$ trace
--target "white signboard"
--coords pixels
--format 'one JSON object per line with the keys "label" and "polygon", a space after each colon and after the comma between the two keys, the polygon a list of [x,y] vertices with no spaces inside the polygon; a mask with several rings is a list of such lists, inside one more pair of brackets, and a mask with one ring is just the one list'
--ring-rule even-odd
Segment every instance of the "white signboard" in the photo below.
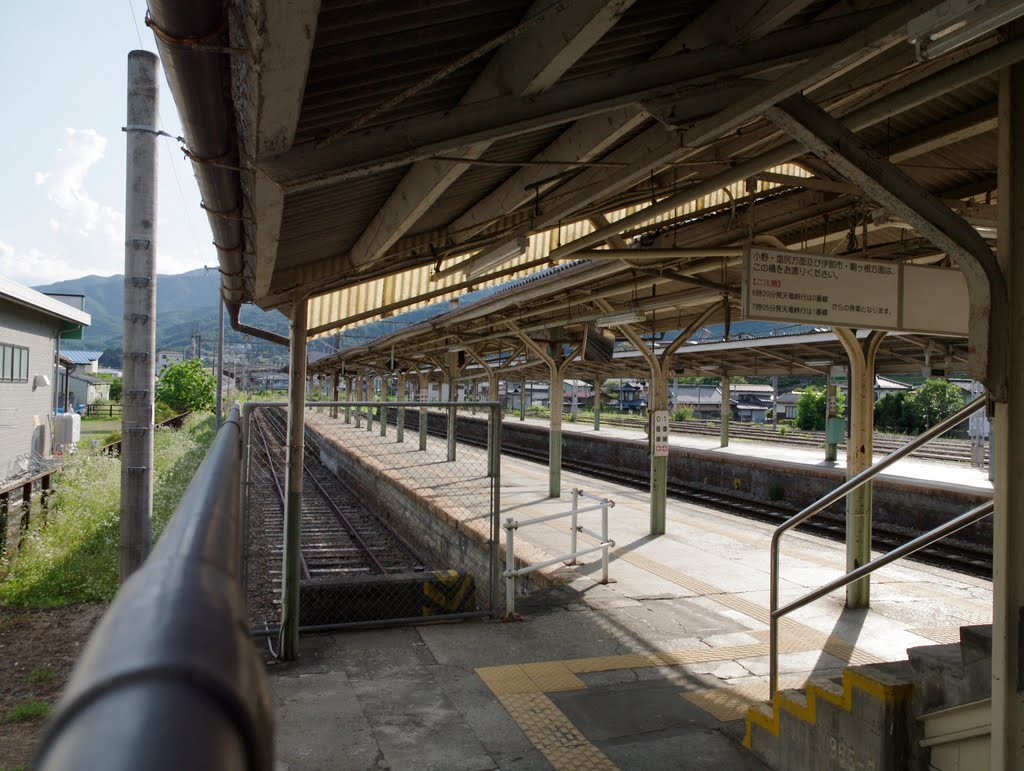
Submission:
{"label": "white signboard", "polygon": [[897,263],[800,253],[752,247],[744,261],[743,306],[745,319],[799,322],[824,326],[847,326],[859,328],[961,335],[968,335],[970,303],[965,279],[961,271]]}
{"label": "white signboard", "polygon": [[899,266],[892,263],[798,253],[752,247],[744,266],[744,310],[746,318],[759,320],[802,321],[815,324],[885,329],[898,328],[900,290]]}
{"label": "white signboard", "polygon": [[653,419],[652,423],[653,429],[652,440],[653,438],[653,456],[669,456],[669,412],[660,410],[652,413]]}

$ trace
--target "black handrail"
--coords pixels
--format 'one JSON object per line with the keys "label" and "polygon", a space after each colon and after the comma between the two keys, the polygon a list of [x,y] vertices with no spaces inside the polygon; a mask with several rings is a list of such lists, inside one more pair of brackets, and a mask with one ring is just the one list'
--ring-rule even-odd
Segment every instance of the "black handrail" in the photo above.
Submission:
{"label": "black handrail", "polygon": [[264,668],[251,641],[240,582],[239,513],[241,434],[239,407],[234,406],[148,560],[122,587],[89,641],[46,728],[32,768],[177,769],[188,768],[271,769],[273,765],[273,714]]}

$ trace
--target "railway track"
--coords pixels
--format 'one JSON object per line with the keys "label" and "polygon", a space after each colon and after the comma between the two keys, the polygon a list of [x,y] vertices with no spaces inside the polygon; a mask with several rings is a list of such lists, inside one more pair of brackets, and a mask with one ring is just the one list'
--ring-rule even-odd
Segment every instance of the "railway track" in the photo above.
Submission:
{"label": "railway track", "polygon": [[[369,577],[428,570],[427,564],[412,546],[377,515],[365,509],[358,500],[337,478],[317,460],[318,453],[309,452],[304,464],[300,559],[301,578],[362,576]],[[266,513],[263,537],[269,539],[280,567],[283,541],[285,427],[283,415],[262,411],[253,417],[253,462],[266,471],[262,476],[264,489],[254,494],[274,497],[278,505]],[[279,566],[274,576],[275,587],[280,590],[281,576]]]}

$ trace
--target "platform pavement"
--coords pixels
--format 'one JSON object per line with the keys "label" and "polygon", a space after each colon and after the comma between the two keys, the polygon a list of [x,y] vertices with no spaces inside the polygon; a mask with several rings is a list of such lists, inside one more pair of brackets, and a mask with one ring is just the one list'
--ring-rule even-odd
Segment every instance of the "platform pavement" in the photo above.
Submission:
{"label": "platform pavement", "polygon": [[[846,452],[840,449],[835,462],[824,461],[824,447],[817,448],[788,445],[733,437],[727,447],[720,447],[720,438],[682,433],[671,433],[669,440],[673,447],[696,449],[728,456],[743,456],[794,464],[844,470],[846,466]],[[913,480],[948,486],[958,486],[992,492],[993,488],[987,469],[978,469],[964,463],[934,461],[915,458],[903,458],[879,476],[907,480]],[[646,437],[641,429],[602,425],[599,431],[595,432],[591,421],[571,422],[563,419],[562,432],[589,433],[646,442]],[[547,428],[548,420],[528,417],[525,421],[507,417],[505,422],[530,425]],[[885,454],[875,452],[874,461],[880,460]]]}
{"label": "platform pavement", "polygon": [[[599,558],[559,572],[565,584],[518,603],[523,622],[478,621],[303,637],[299,662],[271,668],[276,715],[278,768],[427,769],[764,768],[736,742],[746,705],[767,694],[768,525],[669,499],[666,535],[649,537],[646,493],[565,471],[562,500],[547,499],[547,469],[538,463],[502,458],[502,515],[525,519],[566,509],[573,485],[614,499],[610,536],[615,540],[609,585],[600,584]],[[782,685],[796,685],[812,674],[837,674],[845,664],[905,658],[907,647],[952,641],[960,625],[991,620],[991,583],[933,567],[903,562],[884,568],[873,576],[871,611],[845,611],[840,592],[794,613],[782,628]],[[845,563],[843,545],[795,532],[783,540],[783,601],[839,576]],[[555,556],[567,550],[568,528],[562,520],[519,530],[516,539]],[[581,524],[596,531],[598,513],[582,515]]]}

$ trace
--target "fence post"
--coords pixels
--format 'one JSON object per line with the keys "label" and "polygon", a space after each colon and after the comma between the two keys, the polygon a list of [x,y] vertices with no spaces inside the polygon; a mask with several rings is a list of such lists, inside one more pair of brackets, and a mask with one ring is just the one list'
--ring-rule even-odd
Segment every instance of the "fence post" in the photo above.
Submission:
{"label": "fence post", "polygon": [[380,429],[380,436],[386,436],[387,416],[387,408],[385,402],[381,402],[381,405],[379,409]]}
{"label": "fence post", "polygon": [[500,543],[500,470],[501,414],[497,408],[492,408],[490,429],[493,439],[490,443],[489,472],[491,479],[491,534],[492,546],[491,551],[490,606],[493,616],[496,611],[498,600],[498,555]]}
{"label": "fence post", "polygon": [[43,525],[46,525],[48,518],[49,501],[51,492],[51,474],[46,474],[41,480],[41,510]]}
{"label": "fence post", "polygon": [[572,497],[571,510],[571,537],[570,548],[571,560],[566,564],[571,565],[578,564],[576,559],[577,543],[578,511],[579,488],[573,488],[571,492]]}
{"label": "fence post", "polygon": [[602,551],[602,575],[601,584],[607,584],[609,580],[609,546],[607,545],[608,539],[608,515],[609,507],[606,500],[601,509],[601,535],[602,541],[605,545]]}
{"label": "fence post", "polygon": [[515,524],[513,518],[509,517],[505,520],[506,540],[506,555],[505,559],[506,577],[506,616],[510,618],[515,614],[515,577],[513,572],[515,568],[514,559],[514,534]]}
{"label": "fence post", "polygon": [[[21,519],[21,530],[27,532],[30,527],[31,501],[32,483],[27,482],[22,489],[22,505],[23,511]],[[18,542],[20,546],[21,541]]]}
{"label": "fence post", "polygon": [[6,554],[7,539],[7,535],[9,524],[9,492],[0,493],[0,559]]}

